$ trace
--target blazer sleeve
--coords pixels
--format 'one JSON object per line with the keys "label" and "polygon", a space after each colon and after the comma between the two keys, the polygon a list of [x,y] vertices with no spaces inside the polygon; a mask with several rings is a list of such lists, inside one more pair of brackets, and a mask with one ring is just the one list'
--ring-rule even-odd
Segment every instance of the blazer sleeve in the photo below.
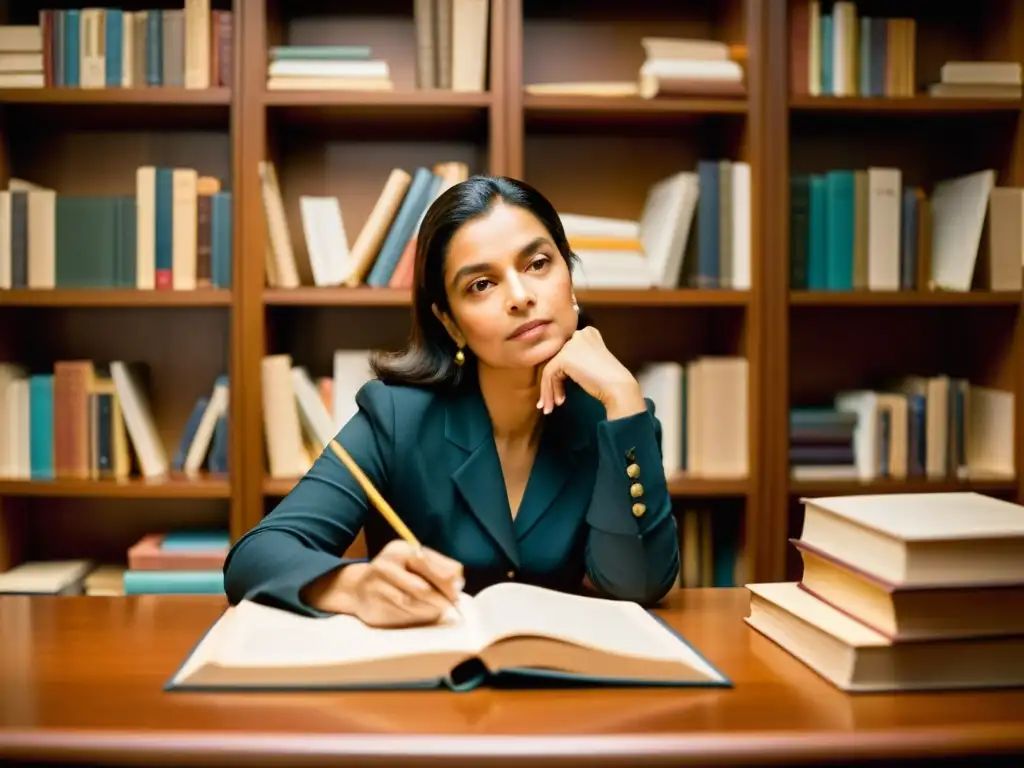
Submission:
{"label": "blazer sleeve", "polygon": [[[319,616],[324,614],[300,600],[300,592],[309,583],[330,571],[360,560],[341,557],[357,535],[367,515],[369,502],[357,481],[329,448],[322,452],[308,472],[276,508],[232,547],[224,565],[225,589],[230,603],[235,604],[244,599],[272,605],[306,615]],[[339,432],[337,439],[378,489],[385,493],[389,479],[394,431],[394,406],[390,391],[382,382],[374,380],[363,386],[356,396],[357,412]]]}
{"label": "blazer sleeve", "polygon": [[[623,418],[598,422],[598,463],[593,494],[587,514],[586,571],[595,588],[606,596],[651,604],[664,597],[675,583],[680,567],[679,541],[664,469],[661,450],[662,431],[652,400],[646,399],[647,411]],[[633,513],[635,504],[643,504],[639,517]]]}

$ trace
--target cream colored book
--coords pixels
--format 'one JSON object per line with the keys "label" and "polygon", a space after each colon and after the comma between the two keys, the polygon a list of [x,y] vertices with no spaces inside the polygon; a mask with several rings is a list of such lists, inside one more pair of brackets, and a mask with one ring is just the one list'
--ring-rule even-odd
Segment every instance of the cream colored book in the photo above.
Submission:
{"label": "cream colored book", "polygon": [[571,595],[525,584],[501,583],[460,599],[459,610],[433,626],[377,630],[348,615],[314,618],[247,601],[228,609],[206,634],[164,688],[168,690],[362,688],[449,688],[464,691],[485,684],[496,674],[528,684],[542,680],[595,685],[731,686],[731,681],[680,636],[636,603]]}
{"label": "cream colored book", "polygon": [[869,575],[899,587],[954,587],[1024,583],[1024,506],[972,492],[885,494],[803,499],[805,514],[800,540],[826,555],[832,556]]}
{"label": "cream colored book", "polygon": [[795,582],[746,585],[751,594],[750,613],[744,622],[837,687],[847,692],[879,692],[1016,687],[1024,684],[1024,636],[934,640],[919,642],[895,642],[800,588]]}

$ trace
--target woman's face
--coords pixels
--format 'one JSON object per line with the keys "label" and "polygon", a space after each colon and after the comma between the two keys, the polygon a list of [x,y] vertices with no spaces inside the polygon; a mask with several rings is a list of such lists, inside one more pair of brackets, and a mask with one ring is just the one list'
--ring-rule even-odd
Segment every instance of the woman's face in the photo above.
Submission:
{"label": "woman's face", "polygon": [[499,202],[485,215],[462,227],[451,241],[446,259],[444,279],[451,315],[441,317],[451,337],[477,357],[480,365],[496,368],[530,368],[544,363],[556,354],[577,329],[578,316],[575,307],[569,268],[542,222],[525,209]]}

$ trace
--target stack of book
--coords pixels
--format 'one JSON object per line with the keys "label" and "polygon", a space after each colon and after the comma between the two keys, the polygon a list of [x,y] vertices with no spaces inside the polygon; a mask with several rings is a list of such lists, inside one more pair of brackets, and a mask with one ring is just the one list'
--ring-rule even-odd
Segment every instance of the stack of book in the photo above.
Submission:
{"label": "stack of book", "polygon": [[1011,61],[948,61],[942,67],[940,73],[940,81],[929,86],[929,95],[934,97],[959,98],[1021,99],[1024,93],[1021,63]]}
{"label": "stack of book", "polygon": [[745,97],[744,69],[741,63],[732,58],[735,52],[725,42],[710,40],[678,39],[655,37],[644,37],[641,42],[646,56],[639,73],[639,95],[644,98],[653,98],[660,95],[673,97],[688,96]]}
{"label": "stack of book", "polygon": [[225,530],[183,530],[164,533],[147,534],[127,550],[127,568],[123,573],[123,594],[224,594],[223,568],[230,545],[229,533]]}
{"label": "stack of book", "polygon": [[370,46],[359,45],[299,46],[274,46],[269,53],[267,90],[324,90],[328,89],[390,91],[393,87],[388,62],[380,59],[372,59]]}
{"label": "stack of book", "polygon": [[43,60],[43,42],[41,28],[37,25],[0,25],[0,87],[7,88],[32,87],[43,87],[45,83]]}
{"label": "stack of book", "polygon": [[804,568],[801,581],[746,585],[751,594],[750,614],[744,621],[843,691],[864,692],[1011,687],[1024,685],[1024,545],[1024,507],[972,492],[835,497],[804,500],[805,516],[801,538],[792,542],[802,556]]}

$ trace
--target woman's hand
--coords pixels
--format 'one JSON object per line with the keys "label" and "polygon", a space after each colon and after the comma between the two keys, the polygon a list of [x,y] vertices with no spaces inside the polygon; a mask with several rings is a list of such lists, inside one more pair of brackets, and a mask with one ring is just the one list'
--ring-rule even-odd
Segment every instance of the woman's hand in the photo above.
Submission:
{"label": "woman's hand", "polygon": [[620,418],[645,411],[646,405],[638,383],[631,373],[607,348],[598,330],[592,326],[576,331],[559,352],[544,365],[540,380],[540,396],[538,407],[547,415],[557,406],[564,402],[564,379],[570,378],[589,394],[604,404],[608,419]]}
{"label": "woman's hand", "polygon": [[354,615],[369,626],[394,628],[430,624],[439,621],[458,598],[464,584],[462,564],[425,547],[419,555],[413,546],[403,540],[397,539],[388,543],[371,562],[350,564],[319,585],[312,585],[306,601],[319,610]]}

